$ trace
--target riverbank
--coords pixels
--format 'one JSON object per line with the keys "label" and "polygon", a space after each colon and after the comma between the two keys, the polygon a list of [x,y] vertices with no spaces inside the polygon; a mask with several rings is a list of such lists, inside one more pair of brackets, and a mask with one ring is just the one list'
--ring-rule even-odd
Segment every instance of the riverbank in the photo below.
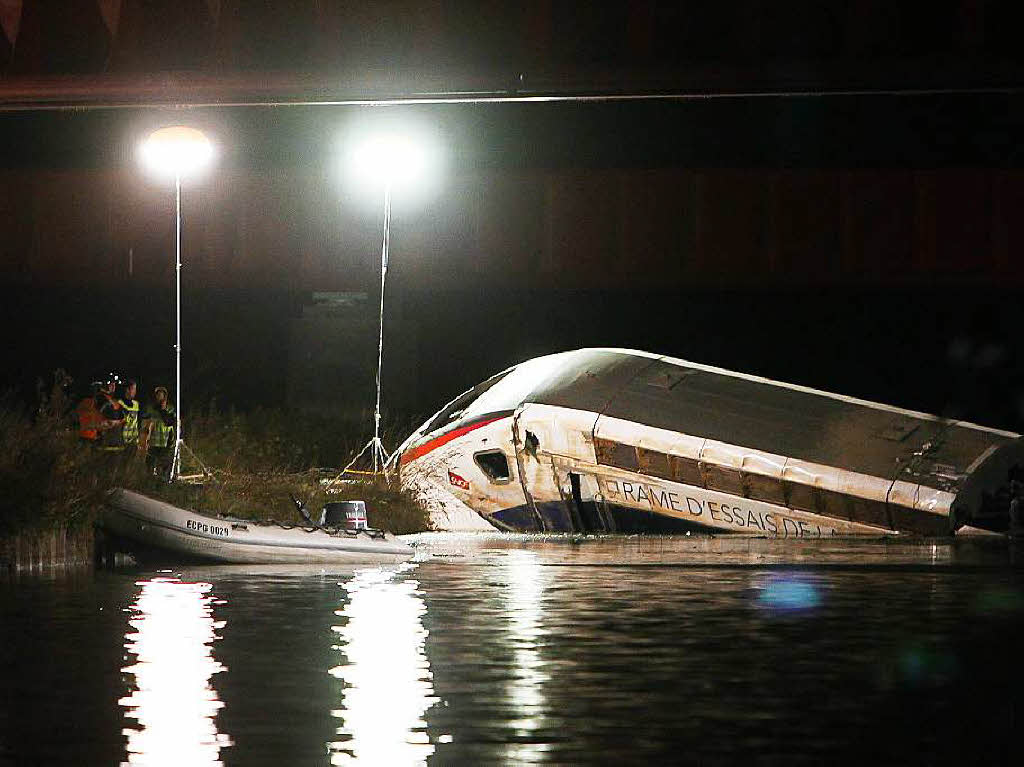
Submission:
{"label": "riverbank", "polygon": [[96,543],[94,530],[90,527],[71,527],[61,526],[53,529],[0,537],[0,577],[5,573],[43,573],[58,569],[88,568],[94,565]]}
{"label": "riverbank", "polygon": [[392,481],[355,474],[336,480],[337,470],[317,468],[324,456],[331,453],[345,459],[357,444],[360,425],[344,418],[303,418],[278,410],[251,413],[221,412],[212,407],[190,416],[184,425],[189,447],[183,462],[183,473],[196,476],[193,481],[167,484],[147,473],[142,456],[102,453],[80,443],[67,416],[67,403],[49,400],[32,413],[10,401],[0,401],[0,568],[22,569],[25,562],[38,566],[62,566],[91,561],[93,545],[80,542],[89,538],[107,493],[116,486],[131,489],[197,512],[249,518],[268,518],[295,524],[302,521],[290,497],[299,498],[315,519],[326,501],[357,499],[366,500],[369,525],[398,534],[421,532],[431,529],[428,511]]}

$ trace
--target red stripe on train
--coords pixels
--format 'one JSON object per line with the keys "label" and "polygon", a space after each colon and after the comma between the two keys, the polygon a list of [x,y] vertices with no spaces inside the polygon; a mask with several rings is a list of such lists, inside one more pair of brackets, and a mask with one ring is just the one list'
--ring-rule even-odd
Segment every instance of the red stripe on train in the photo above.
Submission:
{"label": "red stripe on train", "polygon": [[472,431],[502,419],[511,417],[507,414],[496,416],[465,426],[456,429],[428,441],[403,453],[400,460],[400,464],[405,464],[417,459],[451,441]]}

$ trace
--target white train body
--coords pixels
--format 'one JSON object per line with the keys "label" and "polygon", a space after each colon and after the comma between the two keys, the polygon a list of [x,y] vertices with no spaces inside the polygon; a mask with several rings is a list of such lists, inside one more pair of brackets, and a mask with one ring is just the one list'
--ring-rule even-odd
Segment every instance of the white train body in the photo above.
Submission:
{"label": "white train body", "polygon": [[1024,444],[1019,435],[641,352],[616,349],[584,349],[530,360],[507,370],[456,398],[409,437],[400,449],[402,485],[425,498],[458,529],[477,518],[508,531],[667,533],[692,531],[731,532],[784,537],[892,534],[948,535],[964,524],[996,531],[1006,530],[1011,480],[1024,468]]}

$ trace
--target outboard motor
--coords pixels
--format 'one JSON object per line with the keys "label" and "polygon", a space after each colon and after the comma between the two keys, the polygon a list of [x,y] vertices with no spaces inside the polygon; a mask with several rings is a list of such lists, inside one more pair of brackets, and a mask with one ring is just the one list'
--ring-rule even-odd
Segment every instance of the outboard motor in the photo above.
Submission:
{"label": "outboard motor", "polygon": [[347,501],[331,502],[324,505],[319,525],[323,527],[342,527],[349,530],[368,530],[366,507],[364,500],[348,500]]}

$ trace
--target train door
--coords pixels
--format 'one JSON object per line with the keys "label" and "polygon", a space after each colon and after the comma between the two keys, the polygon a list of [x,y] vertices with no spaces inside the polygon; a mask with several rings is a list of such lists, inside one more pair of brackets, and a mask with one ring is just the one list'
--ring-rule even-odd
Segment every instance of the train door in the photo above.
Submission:
{"label": "train door", "polygon": [[614,522],[610,515],[606,513],[601,498],[597,481],[592,475],[570,471],[568,477],[570,488],[570,497],[566,499],[577,531],[585,533],[597,533],[614,532]]}
{"label": "train door", "polygon": [[519,408],[513,419],[513,437],[516,449],[516,456],[524,492],[536,529],[549,532],[601,532],[609,529],[600,501],[597,480],[593,475],[576,467],[593,465],[592,433],[594,414],[557,407],[527,403]]}

